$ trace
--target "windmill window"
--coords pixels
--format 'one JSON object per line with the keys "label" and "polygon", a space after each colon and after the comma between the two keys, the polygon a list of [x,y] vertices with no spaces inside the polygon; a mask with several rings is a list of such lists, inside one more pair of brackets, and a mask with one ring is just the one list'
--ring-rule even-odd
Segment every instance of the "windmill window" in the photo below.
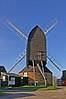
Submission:
{"label": "windmill window", "polygon": [[45,54],[45,52],[43,51],[39,51],[37,57],[38,55],[38,60],[42,60],[42,59]]}
{"label": "windmill window", "polygon": [[41,52],[38,52],[38,60],[41,60]]}

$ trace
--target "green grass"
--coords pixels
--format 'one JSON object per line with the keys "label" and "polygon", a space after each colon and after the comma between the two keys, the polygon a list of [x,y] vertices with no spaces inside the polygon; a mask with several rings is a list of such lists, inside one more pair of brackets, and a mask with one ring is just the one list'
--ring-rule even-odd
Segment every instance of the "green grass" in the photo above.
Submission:
{"label": "green grass", "polygon": [[60,86],[49,86],[44,88],[38,89],[41,90],[55,90],[63,88]]}
{"label": "green grass", "polygon": [[1,92],[0,93],[0,97],[5,95],[5,93]]}
{"label": "green grass", "polygon": [[7,89],[18,90],[28,90],[30,91],[35,90],[33,91],[38,90],[55,90],[63,87],[57,86],[47,86],[49,87],[41,86],[21,86],[19,87],[6,87],[0,88],[2,90],[7,90],[5,89],[9,90]]}

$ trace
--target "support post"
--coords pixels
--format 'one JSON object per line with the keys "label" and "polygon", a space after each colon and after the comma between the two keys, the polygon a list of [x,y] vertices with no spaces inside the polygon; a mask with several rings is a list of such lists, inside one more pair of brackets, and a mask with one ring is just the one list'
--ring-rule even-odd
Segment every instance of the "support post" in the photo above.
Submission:
{"label": "support post", "polygon": [[52,82],[53,82],[52,85],[54,86],[55,85],[54,74],[52,75],[52,79],[53,77]]}
{"label": "support post", "polygon": [[8,77],[8,87],[9,85],[9,75],[7,75]]}
{"label": "support post", "polygon": [[32,60],[33,65],[33,69],[34,77],[34,84],[36,87],[36,82],[35,71],[34,60]]}
{"label": "support post", "polygon": [[43,63],[41,59],[41,64],[44,77],[45,86],[47,86],[47,83],[44,71]]}

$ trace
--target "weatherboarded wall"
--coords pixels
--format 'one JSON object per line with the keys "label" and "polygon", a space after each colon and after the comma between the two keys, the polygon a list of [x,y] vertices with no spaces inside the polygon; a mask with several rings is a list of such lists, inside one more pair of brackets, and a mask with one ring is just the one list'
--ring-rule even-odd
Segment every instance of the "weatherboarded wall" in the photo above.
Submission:
{"label": "weatherboarded wall", "polygon": [[27,48],[27,58],[26,56],[27,61],[27,65],[30,64],[31,64],[32,60],[35,60],[35,64],[36,62],[40,62],[42,59],[45,65],[46,63],[46,38],[44,32],[37,26],[34,28],[33,28],[29,35],[28,39]]}

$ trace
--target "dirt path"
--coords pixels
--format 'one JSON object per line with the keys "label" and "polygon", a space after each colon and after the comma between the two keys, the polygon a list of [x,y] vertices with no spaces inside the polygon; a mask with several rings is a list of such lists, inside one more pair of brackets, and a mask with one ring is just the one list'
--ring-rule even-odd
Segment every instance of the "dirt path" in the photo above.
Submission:
{"label": "dirt path", "polygon": [[66,99],[66,87],[61,88],[63,89],[54,90],[42,91],[30,91],[32,92],[28,91],[24,91],[16,90],[18,91],[15,90],[11,90],[3,92],[7,94],[6,95],[2,97],[0,97],[0,99]]}

